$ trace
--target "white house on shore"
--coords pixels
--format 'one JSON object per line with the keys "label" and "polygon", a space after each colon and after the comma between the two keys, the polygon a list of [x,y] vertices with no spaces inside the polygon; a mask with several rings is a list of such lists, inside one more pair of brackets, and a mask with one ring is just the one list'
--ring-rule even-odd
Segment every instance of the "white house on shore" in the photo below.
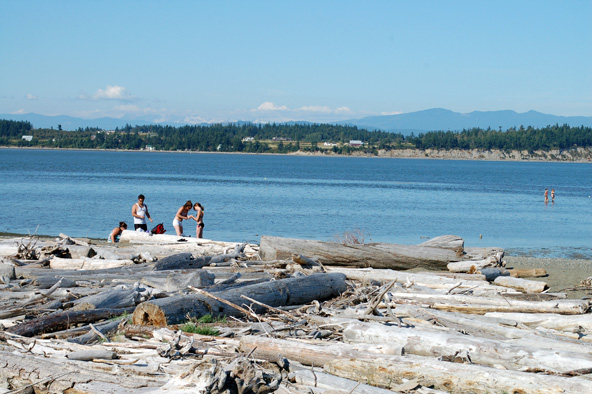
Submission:
{"label": "white house on shore", "polygon": [[32,141],[33,137],[32,135],[31,135],[23,135],[22,138],[23,140],[31,142],[29,141]]}
{"label": "white house on shore", "polygon": [[363,142],[359,140],[350,140],[349,145],[353,147],[358,147],[363,145]]}

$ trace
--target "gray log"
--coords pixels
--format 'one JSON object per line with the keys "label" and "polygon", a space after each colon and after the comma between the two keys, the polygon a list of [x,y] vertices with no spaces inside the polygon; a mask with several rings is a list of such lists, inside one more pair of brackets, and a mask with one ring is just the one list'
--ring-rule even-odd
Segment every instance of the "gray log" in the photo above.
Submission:
{"label": "gray log", "polygon": [[138,289],[114,289],[100,292],[100,293],[84,297],[74,301],[74,307],[70,310],[81,310],[119,308],[135,307],[141,298],[141,295]]}
{"label": "gray log", "polygon": [[58,312],[15,326],[10,327],[5,331],[16,334],[29,337],[48,332],[63,330],[73,325],[81,323],[92,323],[99,320],[107,319],[119,316],[124,313],[131,312],[134,308],[125,308],[123,309],[100,309],[81,311],[64,311]]}
{"label": "gray log", "polygon": [[444,235],[442,236],[438,236],[418,245],[420,246],[424,246],[440,248],[449,249],[460,252],[464,251],[464,241],[461,237],[454,235]]}
{"label": "gray log", "polygon": [[[278,306],[306,304],[315,300],[323,301],[339,295],[346,290],[345,275],[337,273],[329,274],[315,274],[308,276],[296,278],[291,278],[233,288],[215,293],[216,296],[240,306],[246,302],[240,295],[244,295],[270,306],[276,307]],[[204,295],[195,294],[193,295],[183,295],[147,301],[138,305],[133,314],[133,324],[163,326],[185,322],[188,318],[199,317],[208,314],[215,316],[241,316],[243,313],[228,305],[210,298]],[[253,304],[253,310],[258,314],[266,311],[263,307]]]}
{"label": "gray log", "polygon": [[48,276],[42,276],[33,280],[32,284],[37,286],[41,289],[46,289],[50,288],[60,281],[59,288],[67,288],[76,287],[77,285],[75,281],[71,279],[64,278],[60,276],[59,277],[53,276],[54,277]]}
{"label": "gray log", "polygon": [[291,258],[293,254],[301,254],[317,260],[323,264],[344,266],[384,268],[404,270],[418,268],[445,270],[448,263],[462,260],[454,250],[416,245],[403,245],[380,243],[345,245],[340,243],[275,237],[267,236],[261,236],[260,253],[263,260],[286,260]]}
{"label": "gray log", "polygon": [[227,261],[234,258],[235,259],[241,257],[246,244],[237,245],[233,252],[225,254],[221,254],[213,256],[204,256],[193,259],[192,253],[182,253],[167,257],[160,260],[155,264],[154,269],[156,271],[163,270],[186,269],[192,269],[201,268],[210,265]]}

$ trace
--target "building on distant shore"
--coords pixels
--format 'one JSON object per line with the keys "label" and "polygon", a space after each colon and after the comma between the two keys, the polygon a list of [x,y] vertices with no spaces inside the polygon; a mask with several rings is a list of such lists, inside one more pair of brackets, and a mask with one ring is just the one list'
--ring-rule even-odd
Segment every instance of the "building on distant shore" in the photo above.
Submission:
{"label": "building on distant shore", "polygon": [[32,142],[33,136],[31,135],[24,135],[23,134],[22,139],[30,142],[31,140]]}
{"label": "building on distant shore", "polygon": [[254,137],[248,136],[250,137],[244,137],[242,140],[242,142],[249,142],[254,141]]}
{"label": "building on distant shore", "polygon": [[359,147],[363,145],[363,142],[359,140],[350,140],[349,145],[353,147]]}

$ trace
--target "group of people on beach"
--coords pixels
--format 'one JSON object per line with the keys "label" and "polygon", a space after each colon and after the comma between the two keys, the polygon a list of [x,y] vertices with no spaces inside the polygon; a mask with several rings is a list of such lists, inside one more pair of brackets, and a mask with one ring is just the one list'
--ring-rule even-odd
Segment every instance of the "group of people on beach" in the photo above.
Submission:
{"label": "group of people on beach", "polygon": [[[549,201],[549,193],[547,188],[545,189],[544,198],[545,203],[546,205]],[[554,203],[555,197],[555,191],[553,188],[551,191],[551,199],[552,203]]]}
{"label": "group of people on beach", "polygon": [[[203,234],[204,224],[203,220],[205,208],[197,201],[194,205],[189,199],[184,205],[179,208],[174,218],[172,223],[178,236],[184,236],[182,221],[192,219],[197,222],[196,229],[196,238],[203,238]],[[132,207],[132,213],[134,224],[134,231],[140,229],[148,233],[147,218],[152,224],[153,220],[148,211],[148,207],[144,202],[146,197],[140,193],[137,201]],[[127,224],[124,222],[120,222],[118,227],[113,229],[109,236],[108,242],[118,242],[123,230],[127,229]],[[196,211],[196,215],[189,215],[189,212],[192,208]]]}

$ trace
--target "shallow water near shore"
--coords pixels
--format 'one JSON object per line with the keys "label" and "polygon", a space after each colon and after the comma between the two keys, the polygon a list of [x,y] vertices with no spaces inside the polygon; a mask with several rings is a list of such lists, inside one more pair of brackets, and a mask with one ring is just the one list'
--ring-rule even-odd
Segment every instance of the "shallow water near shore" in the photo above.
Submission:
{"label": "shallow water near shore", "polygon": [[[259,242],[260,235],[269,235],[330,241],[337,235],[360,229],[366,242],[416,244],[438,235],[454,234],[464,238],[466,246],[498,246],[515,255],[555,258],[592,259],[592,163],[505,162],[300,156],[130,152],[0,149],[0,177],[2,203],[0,207],[0,232],[22,234],[32,233],[54,235],[65,233],[74,237],[105,238],[121,219],[132,226],[131,208],[140,193],[144,194],[155,225],[162,222],[169,233],[175,233],[171,221],[177,209],[187,200],[198,201],[206,207],[204,237],[218,240]],[[557,196],[555,202],[543,203],[544,188],[555,189]],[[185,234],[195,235],[195,221],[185,225]]]}

